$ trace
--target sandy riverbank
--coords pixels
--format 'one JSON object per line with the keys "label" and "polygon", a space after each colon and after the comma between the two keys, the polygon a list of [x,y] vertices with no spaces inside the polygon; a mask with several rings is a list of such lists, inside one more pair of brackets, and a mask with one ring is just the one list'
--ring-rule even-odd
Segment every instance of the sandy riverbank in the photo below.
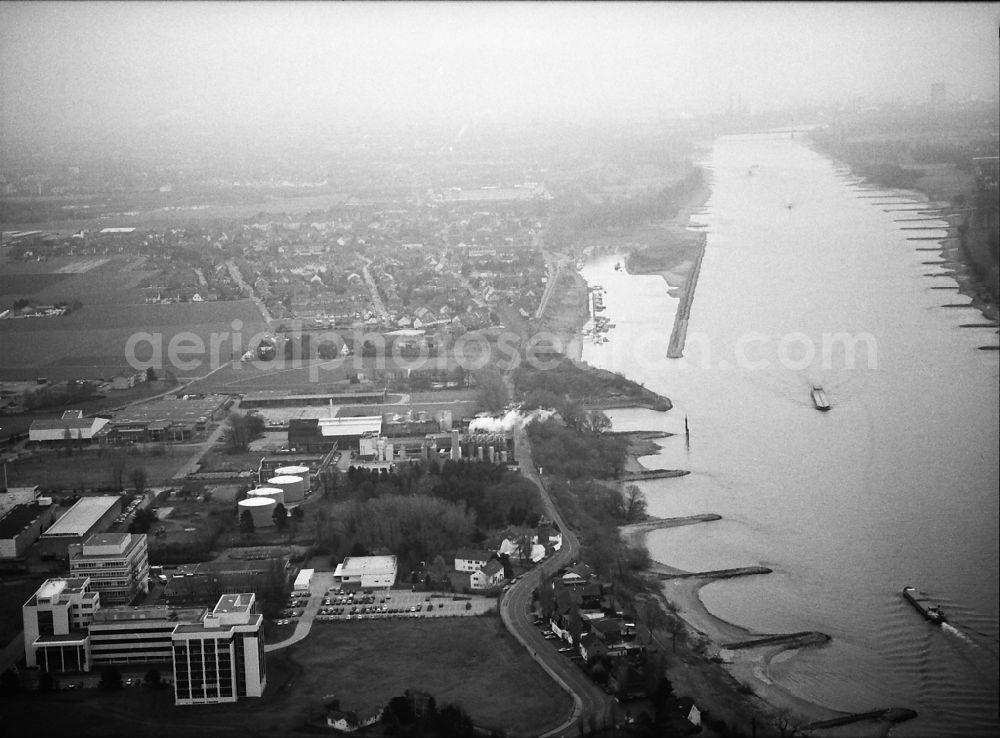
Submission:
{"label": "sandy riverbank", "polygon": [[626,459],[623,471],[630,473],[644,472],[649,469],[638,460],[642,457],[655,455],[659,452],[660,447],[655,440],[671,437],[672,433],[656,431],[628,431],[617,434],[627,439]]}
{"label": "sandy riverbank", "polygon": [[[692,698],[703,711],[748,735],[752,735],[755,724],[759,735],[774,734],[780,724],[802,727],[811,723],[843,717],[845,713],[819,705],[794,695],[773,682],[768,675],[769,664],[777,655],[798,649],[796,643],[732,650],[722,646],[776,634],[754,632],[713,615],[698,596],[701,588],[715,580],[703,578],[677,578],[658,582],[658,598],[667,623],[656,631],[657,641],[668,655],[668,675],[676,694]],[[647,536],[653,531],[687,525],[708,523],[720,517],[707,514],[677,518],[652,518],[619,528],[623,539],[631,546],[647,547]],[[627,468],[645,469],[638,458],[656,454],[660,448],[657,440],[672,435],[667,432],[623,432],[629,439]],[[890,723],[869,721],[844,728],[817,731],[824,735],[884,736],[891,727]],[[679,575],[691,573],[654,560],[648,572],[657,577],[661,574]]]}
{"label": "sandy riverbank", "polygon": [[[703,712],[748,736],[756,729],[759,735],[775,735],[783,723],[789,729],[843,716],[847,714],[803,699],[775,684],[768,675],[770,661],[779,655],[799,648],[795,641],[778,645],[730,650],[722,646],[776,634],[757,633],[722,619],[709,612],[700,599],[699,590],[714,580],[702,578],[677,578],[660,582],[659,603],[666,614],[666,624],[655,632],[657,641],[668,657],[668,676],[676,694],[692,698]],[[647,535],[653,530],[700,523],[699,516],[646,521],[620,528],[623,538],[631,545],[645,545]],[[824,735],[885,736],[891,727],[887,721],[864,721],[840,728],[812,731]],[[649,570],[652,575],[690,573],[661,562],[653,562]]]}

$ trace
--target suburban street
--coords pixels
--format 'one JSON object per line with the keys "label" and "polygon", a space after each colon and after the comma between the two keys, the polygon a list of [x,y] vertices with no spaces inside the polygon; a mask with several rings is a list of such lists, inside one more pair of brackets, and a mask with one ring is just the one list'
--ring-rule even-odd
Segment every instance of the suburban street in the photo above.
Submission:
{"label": "suburban street", "polygon": [[608,725],[613,718],[613,699],[605,693],[574,663],[554,649],[551,643],[545,640],[540,629],[534,625],[529,614],[532,592],[538,587],[542,576],[574,561],[579,553],[579,541],[570,530],[554,505],[536,471],[523,426],[519,424],[514,430],[515,453],[524,476],[534,482],[539,489],[546,513],[560,528],[563,543],[560,550],[546,562],[527,573],[503,595],[500,605],[500,615],[506,627],[551,677],[573,697],[573,711],[562,724],[544,734],[548,736],[561,736],[578,735],[581,730]]}

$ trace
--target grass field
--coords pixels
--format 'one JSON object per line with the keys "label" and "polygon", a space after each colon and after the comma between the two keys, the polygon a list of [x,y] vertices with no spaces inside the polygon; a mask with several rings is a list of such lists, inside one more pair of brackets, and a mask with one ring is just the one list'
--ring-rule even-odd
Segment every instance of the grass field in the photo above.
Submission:
{"label": "grass field", "polygon": [[[506,729],[518,733],[537,734],[543,726],[554,727],[570,708],[570,700],[504,629],[497,615],[432,621],[350,622],[322,628],[315,626],[306,642],[293,647],[289,656],[304,669],[296,681],[298,690],[319,700],[331,693],[338,697],[343,708],[363,711],[376,708],[407,689],[423,690],[435,696],[439,706],[449,702],[460,704],[479,725]],[[330,654],[336,654],[335,664],[331,664]]]}
{"label": "grass field", "polygon": [[143,278],[157,272],[147,268],[145,258],[114,257],[60,257],[41,262],[9,262],[0,264],[0,285],[6,288],[0,292],[8,300],[25,297],[42,302],[77,299],[87,305],[111,303],[142,303],[144,296],[137,286]]}
{"label": "grass field", "polygon": [[269,736],[316,732],[312,726],[322,717],[322,703],[336,696],[344,709],[376,708],[408,688],[434,694],[438,704],[459,703],[478,725],[537,735],[558,724],[571,708],[570,699],[552,682],[503,628],[496,615],[480,617],[441,620],[375,621],[315,626],[307,640],[268,657],[268,688],[264,698],[225,705],[173,707],[171,690],[130,689],[109,693],[96,690],[24,695],[4,705],[4,728],[7,735],[143,736],[147,738],[238,736]]}
{"label": "grass field", "polygon": [[[109,453],[101,454],[97,451],[76,451],[69,457],[62,450],[42,451],[29,458],[23,458],[7,464],[7,473],[10,486],[23,486],[38,485],[44,489],[62,489],[67,490],[110,486],[113,478],[112,457]],[[164,445],[162,455],[150,449],[145,451],[133,447],[123,455],[125,465],[122,478],[125,485],[130,487],[132,470],[143,467],[147,473],[147,484],[151,486],[169,485],[173,474],[190,458],[191,448]]]}
{"label": "grass field", "polygon": [[[99,376],[107,379],[129,367],[128,356],[144,363],[154,358],[154,349],[158,348],[161,359],[154,368],[159,374],[164,370],[178,377],[204,375],[214,367],[231,360],[234,349],[243,352],[247,339],[267,330],[259,312],[250,300],[212,303],[140,304],[115,303],[89,304],[68,316],[0,321],[0,377],[19,378],[26,370],[35,375],[63,378]],[[171,353],[171,344],[181,334],[198,337],[177,345],[180,349]],[[234,320],[240,326],[239,339],[234,340]]]}

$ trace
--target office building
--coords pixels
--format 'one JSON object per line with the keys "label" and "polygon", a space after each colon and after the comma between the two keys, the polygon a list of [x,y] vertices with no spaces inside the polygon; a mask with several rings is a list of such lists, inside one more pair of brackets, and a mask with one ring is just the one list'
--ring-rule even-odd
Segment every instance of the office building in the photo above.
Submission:
{"label": "office building", "polygon": [[131,604],[139,595],[144,596],[148,591],[149,572],[147,538],[146,534],[114,533],[91,534],[82,544],[71,544],[69,548],[70,572],[72,576],[85,576],[90,578],[91,588],[100,593],[102,604],[106,606]]}
{"label": "office building", "polygon": [[47,579],[22,607],[25,659],[28,667],[39,667],[49,672],[70,671],[90,671],[90,665],[87,629],[100,605],[100,595],[89,588],[89,580],[86,576],[68,579]]}
{"label": "office building", "polygon": [[172,633],[178,625],[199,623],[207,612],[205,608],[175,608],[160,605],[154,606],[102,608],[95,613],[89,628],[89,648],[91,665],[97,669],[109,664],[123,665],[139,663],[169,663],[172,659]]}
{"label": "office building", "polygon": [[223,595],[212,611],[199,624],[177,625],[172,634],[175,705],[185,705],[233,702],[242,697],[261,697],[266,685],[266,675],[262,626],[263,616],[255,612],[255,595],[251,593]]}

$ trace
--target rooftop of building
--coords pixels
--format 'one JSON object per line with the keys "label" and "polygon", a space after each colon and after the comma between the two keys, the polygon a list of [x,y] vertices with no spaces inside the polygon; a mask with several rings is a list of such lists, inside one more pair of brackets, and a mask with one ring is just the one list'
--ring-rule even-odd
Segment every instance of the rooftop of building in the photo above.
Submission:
{"label": "rooftop of building", "polygon": [[29,504],[16,506],[5,513],[0,513],[0,539],[12,538],[18,535],[38,519],[46,509],[36,504]]}
{"label": "rooftop of building", "polygon": [[39,489],[38,485],[24,487],[8,487],[5,492],[0,492],[0,517],[13,508],[18,505],[28,504],[36,500],[39,496]]}
{"label": "rooftop of building", "polygon": [[457,550],[455,557],[457,559],[472,561],[489,561],[494,555],[491,551],[462,548]]}
{"label": "rooftop of building", "polygon": [[234,613],[238,612],[251,613],[256,598],[254,593],[241,593],[237,594],[222,594],[212,613]]}
{"label": "rooftop of building", "polygon": [[38,636],[33,644],[37,647],[43,647],[46,645],[65,645],[69,643],[82,645],[86,640],[89,633],[85,630],[76,630],[65,634],[49,635],[42,635]]}
{"label": "rooftop of building", "polygon": [[187,608],[174,608],[163,605],[151,605],[149,606],[121,606],[102,608],[94,614],[94,623],[110,622],[133,621],[164,620],[171,622],[193,622],[200,621],[207,612],[206,608],[191,607]]}
{"label": "rooftop of building", "polygon": [[103,418],[64,417],[56,419],[37,419],[32,421],[30,431],[55,430],[84,430],[102,426],[108,423],[108,420]]}
{"label": "rooftop of building", "polygon": [[115,496],[83,497],[75,504],[44,533],[42,537],[65,536],[85,536],[94,526],[121,498]]}
{"label": "rooftop of building", "polygon": [[120,545],[132,536],[128,533],[112,532],[106,532],[104,533],[95,533],[88,536],[84,542],[84,546]]}
{"label": "rooftop of building", "polygon": [[208,395],[190,399],[174,398],[167,398],[128,407],[115,415],[114,422],[118,424],[134,423],[139,424],[160,423],[192,423],[212,415],[228,398],[221,395]]}
{"label": "rooftop of building", "polygon": [[89,582],[89,578],[85,577],[74,577],[72,578],[51,578],[44,581],[30,598],[26,604],[31,605],[37,604],[38,599],[48,599],[59,596],[77,594],[83,592]]}
{"label": "rooftop of building", "polygon": [[342,564],[338,565],[338,570],[348,570],[359,573],[373,573],[395,569],[396,567],[396,556],[392,555],[379,555],[381,556],[348,557],[343,560]]}
{"label": "rooftop of building", "polygon": [[369,416],[340,417],[330,418],[319,418],[318,424],[323,437],[332,437],[350,435],[359,435],[366,432],[381,433],[383,419],[381,415]]}
{"label": "rooftop of building", "polygon": [[260,401],[274,402],[279,401],[328,403],[331,399],[335,402],[347,401],[356,402],[368,400],[375,400],[382,401],[384,397],[384,392],[332,393],[291,393],[280,390],[259,390],[245,393],[241,400],[241,406]]}

